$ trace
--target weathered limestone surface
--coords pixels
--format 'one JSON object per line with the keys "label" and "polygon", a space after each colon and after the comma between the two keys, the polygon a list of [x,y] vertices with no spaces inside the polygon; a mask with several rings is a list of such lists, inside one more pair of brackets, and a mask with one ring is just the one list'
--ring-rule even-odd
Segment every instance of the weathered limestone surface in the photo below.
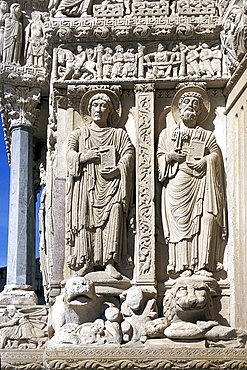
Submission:
{"label": "weathered limestone surface", "polygon": [[[233,369],[246,368],[247,317],[245,284],[247,263],[246,254],[245,144],[246,134],[246,22],[247,6],[245,1],[139,1],[61,0],[9,1],[0,0],[0,99],[4,133],[11,171],[7,286],[0,295],[0,329],[1,369],[118,368]],[[46,306],[38,306],[34,289],[34,274],[35,196],[42,190],[39,217],[40,241],[40,258]]]}

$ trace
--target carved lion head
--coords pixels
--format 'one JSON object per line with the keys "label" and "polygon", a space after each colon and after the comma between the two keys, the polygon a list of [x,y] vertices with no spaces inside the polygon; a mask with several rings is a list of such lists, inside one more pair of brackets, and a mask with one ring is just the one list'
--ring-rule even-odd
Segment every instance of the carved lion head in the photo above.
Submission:
{"label": "carved lion head", "polygon": [[212,299],[211,294],[211,289],[207,282],[202,278],[204,277],[198,275],[194,275],[190,277],[181,277],[175,280],[174,284],[170,290],[166,292],[163,302],[163,311],[164,315],[170,322],[180,320],[194,322],[198,320],[204,320],[213,319],[214,315]]}
{"label": "carved lion head", "polygon": [[61,283],[63,290],[64,302],[75,305],[80,305],[89,303],[95,296],[95,290],[94,285],[92,281],[86,278],[82,277],[72,277],[65,282]]}

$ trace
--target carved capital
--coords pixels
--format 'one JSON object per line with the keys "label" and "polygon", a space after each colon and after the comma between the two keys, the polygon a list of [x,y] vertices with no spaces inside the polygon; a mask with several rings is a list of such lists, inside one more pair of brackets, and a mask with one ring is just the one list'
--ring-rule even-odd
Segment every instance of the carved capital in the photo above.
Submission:
{"label": "carved capital", "polygon": [[56,102],[57,108],[61,108],[65,109],[67,106],[67,93],[65,89],[61,89],[57,88],[55,89],[54,90],[54,98]]}
{"label": "carved capital", "polygon": [[5,111],[7,122],[9,128],[14,125],[34,125],[39,110],[36,108],[40,100],[40,89],[38,88],[18,87],[14,87],[10,85],[4,85],[3,102],[3,110]]}
{"label": "carved capital", "polygon": [[138,93],[149,92],[153,92],[154,90],[154,88],[155,84],[153,83],[147,83],[145,84],[136,84],[134,87],[135,92]]}

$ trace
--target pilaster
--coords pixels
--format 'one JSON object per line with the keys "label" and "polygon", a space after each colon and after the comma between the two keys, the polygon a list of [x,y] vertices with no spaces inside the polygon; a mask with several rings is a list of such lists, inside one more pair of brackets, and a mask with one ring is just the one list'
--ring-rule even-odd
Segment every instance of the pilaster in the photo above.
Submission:
{"label": "pilaster", "polygon": [[5,113],[5,126],[7,126],[10,134],[11,146],[10,195],[8,250],[8,259],[7,284],[0,296],[0,304],[33,304],[37,303],[37,297],[33,291],[35,274],[35,213],[34,200],[33,177],[33,136],[35,120],[37,115],[37,111],[36,107],[40,100],[40,91],[38,88],[18,87],[16,88],[9,85],[4,86],[3,102]]}
{"label": "pilaster", "polygon": [[135,262],[136,270],[134,278],[137,284],[142,286],[145,291],[154,292],[155,278],[155,269],[154,265],[155,259],[155,202],[154,204],[155,192],[154,143],[154,84],[137,84],[135,86],[137,117],[137,125],[136,132],[138,132],[136,147],[136,166],[137,170],[136,183],[136,213],[137,217],[136,234],[136,249]]}

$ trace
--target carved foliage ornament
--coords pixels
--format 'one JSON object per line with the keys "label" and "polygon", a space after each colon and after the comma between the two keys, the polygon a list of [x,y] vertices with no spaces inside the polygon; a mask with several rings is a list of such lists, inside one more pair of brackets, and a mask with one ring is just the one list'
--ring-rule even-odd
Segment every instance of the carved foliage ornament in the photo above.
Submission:
{"label": "carved foliage ornament", "polygon": [[151,223],[152,217],[152,197],[150,193],[150,187],[152,183],[152,177],[150,148],[152,147],[151,135],[152,106],[150,98],[150,92],[145,91],[152,91],[153,84],[149,84],[147,85],[136,85],[135,88],[138,93],[137,98],[137,106],[139,114],[139,120],[138,124],[139,136],[138,146],[139,156],[139,175],[138,179],[139,197],[138,201],[139,205],[139,243],[140,247],[139,254],[140,266],[139,275],[147,275],[151,273],[152,245],[152,227]]}
{"label": "carved foliage ornament", "polygon": [[15,88],[9,85],[4,85],[4,107],[7,113],[7,117],[9,124],[9,128],[13,125],[19,124],[28,125],[34,125],[36,120],[38,111],[36,107],[40,100],[40,89],[36,88],[18,87]]}

